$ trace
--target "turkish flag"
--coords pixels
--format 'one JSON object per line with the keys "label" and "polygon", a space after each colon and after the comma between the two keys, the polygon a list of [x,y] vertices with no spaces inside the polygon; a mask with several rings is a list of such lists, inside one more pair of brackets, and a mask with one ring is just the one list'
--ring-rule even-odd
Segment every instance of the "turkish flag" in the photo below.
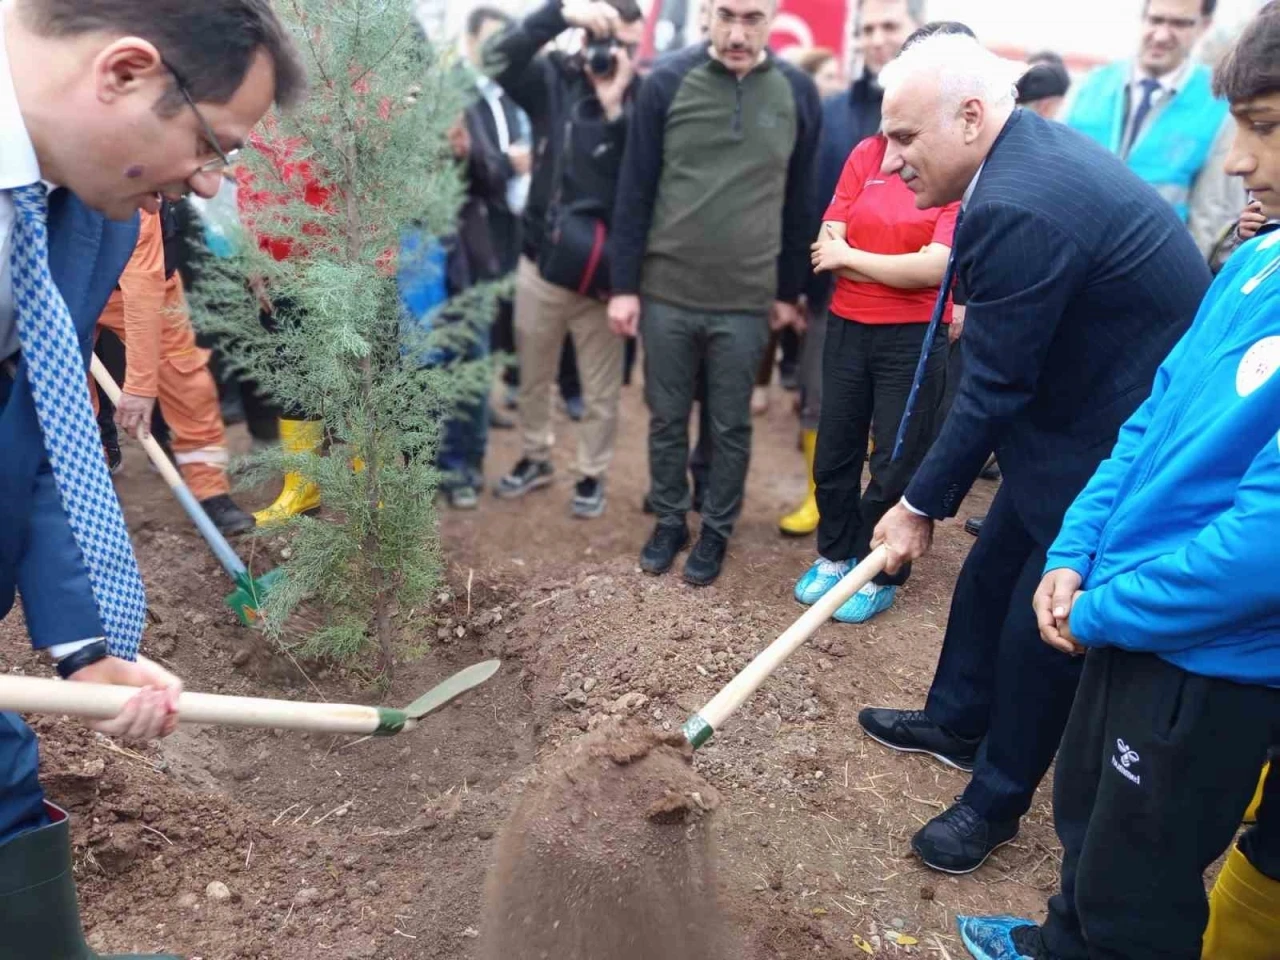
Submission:
{"label": "turkish flag", "polygon": [[782,0],[770,36],[770,47],[776,52],[781,52],[791,47],[826,47],[835,51],[842,61],[847,43],[846,14],[847,6],[844,0]]}

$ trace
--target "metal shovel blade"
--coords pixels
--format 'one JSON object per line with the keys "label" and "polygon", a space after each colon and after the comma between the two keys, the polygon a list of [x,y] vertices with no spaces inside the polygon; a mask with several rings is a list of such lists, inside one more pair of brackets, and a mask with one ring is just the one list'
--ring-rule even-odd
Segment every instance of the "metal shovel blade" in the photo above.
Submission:
{"label": "metal shovel blade", "polygon": [[408,720],[415,721],[444,705],[461,694],[481,684],[493,676],[500,669],[501,661],[495,659],[475,664],[451,676],[402,709]]}

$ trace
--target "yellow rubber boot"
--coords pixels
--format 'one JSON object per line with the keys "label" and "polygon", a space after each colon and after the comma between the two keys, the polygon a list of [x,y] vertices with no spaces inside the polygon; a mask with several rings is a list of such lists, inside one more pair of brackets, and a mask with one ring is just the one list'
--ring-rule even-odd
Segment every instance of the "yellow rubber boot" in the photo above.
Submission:
{"label": "yellow rubber boot", "polygon": [[1250,824],[1256,822],[1258,811],[1262,801],[1264,785],[1270,769],[1270,765],[1268,762],[1263,768],[1255,794],[1244,816],[1243,823]]}
{"label": "yellow rubber boot", "polygon": [[1234,844],[1210,895],[1210,917],[1202,945],[1202,957],[1206,960],[1273,960],[1280,955],[1280,882],[1261,874]]}
{"label": "yellow rubber boot", "polygon": [[[291,516],[315,511],[320,506],[320,491],[317,485],[304,479],[300,474],[290,472],[285,474],[282,490],[274,503],[253,515],[258,526],[281,522]],[[319,422],[280,419],[279,425],[281,445],[286,453],[314,452],[319,449],[323,439],[323,424]]]}
{"label": "yellow rubber boot", "polygon": [[779,527],[782,533],[789,536],[805,536],[813,533],[817,528],[819,521],[819,512],[815,495],[816,487],[813,476],[817,436],[817,430],[803,430],[802,435],[802,443],[809,476],[809,490],[806,498],[800,507],[780,520]]}

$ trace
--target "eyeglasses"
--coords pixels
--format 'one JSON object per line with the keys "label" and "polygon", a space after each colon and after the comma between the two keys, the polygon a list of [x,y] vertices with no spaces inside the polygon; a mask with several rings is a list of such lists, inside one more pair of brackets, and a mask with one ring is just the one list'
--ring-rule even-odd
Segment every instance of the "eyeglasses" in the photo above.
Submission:
{"label": "eyeglasses", "polygon": [[1148,26],[1154,29],[1166,26],[1172,30],[1192,30],[1202,22],[1199,18],[1184,18],[1155,15],[1148,15],[1144,18]]}
{"label": "eyeglasses", "polygon": [[217,157],[201,164],[197,169],[197,173],[220,173],[237,161],[240,152],[239,148],[225,152],[219,144],[217,136],[206,118],[197,106],[181,74],[170,64],[162,59],[161,63],[170,72],[181,95],[200,123],[208,146],[216,153]]}
{"label": "eyeglasses", "polygon": [[753,12],[738,16],[729,11],[718,7],[713,13],[717,22],[725,26],[732,26],[739,23],[748,29],[757,29],[767,24],[768,18],[766,14],[758,12]]}

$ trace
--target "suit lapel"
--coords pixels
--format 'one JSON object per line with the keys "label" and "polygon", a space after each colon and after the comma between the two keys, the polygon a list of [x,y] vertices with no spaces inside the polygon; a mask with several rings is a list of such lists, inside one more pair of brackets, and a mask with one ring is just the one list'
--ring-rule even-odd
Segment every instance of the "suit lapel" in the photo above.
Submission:
{"label": "suit lapel", "polygon": [[78,331],[82,331],[86,324],[96,324],[97,316],[86,317],[87,295],[98,271],[98,256],[101,249],[103,233],[103,219],[90,213],[68,191],[59,189],[50,197],[49,230],[49,265],[55,283],[62,295]]}

